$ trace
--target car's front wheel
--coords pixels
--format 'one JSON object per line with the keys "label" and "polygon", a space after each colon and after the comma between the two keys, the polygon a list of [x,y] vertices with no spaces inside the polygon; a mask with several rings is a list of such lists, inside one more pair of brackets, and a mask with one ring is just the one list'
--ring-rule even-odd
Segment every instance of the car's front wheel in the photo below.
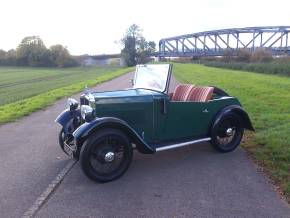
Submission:
{"label": "car's front wheel", "polygon": [[71,133],[69,137],[69,135],[65,133],[64,128],[62,128],[59,133],[58,139],[59,143],[59,144],[64,153],[69,156],[72,157],[77,160],[79,159],[79,152],[80,151],[76,150],[73,151],[66,146],[65,143],[67,143],[71,146],[69,147],[75,147]]}
{"label": "car's front wheel", "polygon": [[116,179],[122,176],[126,171],[130,165],[131,161],[132,161],[133,151],[132,147],[128,138],[124,133],[119,130],[115,129],[105,129],[97,132],[88,138],[83,145],[81,150],[80,157],[80,161],[81,167],[85,174],[90,178],[95,181],[100,182],[108,182]]}
{"label": "car's front wheel", "polygon": [[65,148],[65,142],[67,139],[67,137],[64,131],[64,128],[62,128],[59,133],[59,138],[58,136],[59,144],[64,153],[69,156],[70,155],[69,153]]}
{"label": "car's front wheel", "polygon": [[239,145],[243,136],[244,130],[242,126],[241,120],[240,116],[237,115],[233,113],[228,113],[223,116],[213,127],[211,131],[211,144],[219,151],[224,153],[232,151]]}

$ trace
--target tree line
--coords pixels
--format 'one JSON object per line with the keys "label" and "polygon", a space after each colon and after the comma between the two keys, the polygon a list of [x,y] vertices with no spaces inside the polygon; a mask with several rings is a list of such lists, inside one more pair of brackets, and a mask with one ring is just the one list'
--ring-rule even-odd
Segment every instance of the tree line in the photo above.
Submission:
{"label": "tree line", "polygon": [[[0,49],[0,66],[19,66],[42,67],[73,67],[79,65],[83,60],[85,56],[71,56],[67,48],[59,44],[50,46],[49,48],[46,47],[42,39],[38,36],[28,36],[23,39],[16,49],[12,49],[7,51]],[[133,23],[127,30],[120,42],[122,46],[121,55],[124,61],[127,66],[134,66],[137,64],[143,64],[151,60],[149,57],[155,52],[156,45],[154,41],[146,41],[145,37],[142,34],[142,29],[137,25]]]}
{"label": "tree line", "polygon": [[23,39],[16,49],[12,49],[8,51],[3,51],[5,50],[0,49],[0,66],[20,66],[41,67],[72,67],[78,65],[78,61],[71,56],[67,48],[59,44],[50,46],[51,47],[47,48],[42,40],[39,36],[28,36]]}

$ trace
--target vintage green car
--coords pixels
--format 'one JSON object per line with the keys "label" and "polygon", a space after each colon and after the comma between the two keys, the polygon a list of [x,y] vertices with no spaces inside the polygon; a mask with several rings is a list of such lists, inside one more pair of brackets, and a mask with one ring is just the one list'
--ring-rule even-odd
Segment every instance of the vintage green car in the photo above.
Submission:
{"label": "vintage green car", "polygon": [[187,84],[181,84],[176,87],[173,93],[169,93],[169,86],[172,68],[172,64],[156,64],[154,65],[140,65],[136,67],[135,77],[133,81],[133,88],[123,90],[104,92],[91,92],[87,90],[80,98],[80,103],[73,99],[68,99],[68,108],[59,115],[56,120],[63,127],[59,135],[59,143],[64,152],[78,159],[85,174],[90,178],[99,182],[107,182],[118,178],[123,175],[131,163],[134,149],[145,154],[152,154],[162,151],[203,142],[210,142],[219,152],[228,152],[234,150],[240,143],[245,129],[254,130],[248,115],[243,109],[239,101],[222,90],[216,87],[204,87]]}

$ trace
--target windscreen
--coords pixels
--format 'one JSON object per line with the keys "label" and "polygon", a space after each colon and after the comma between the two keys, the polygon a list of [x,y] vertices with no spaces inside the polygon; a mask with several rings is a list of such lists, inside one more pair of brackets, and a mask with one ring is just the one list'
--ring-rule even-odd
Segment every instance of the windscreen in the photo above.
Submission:
{"label": "windscreen", "polygon": [[167,84],[168,78],[170,75],[170,64],[162,64],[158,65],[138,65],[136,68],[135,79],[134,84],[134,88],[141,88],[154,90],[162,92],[166,91]]}

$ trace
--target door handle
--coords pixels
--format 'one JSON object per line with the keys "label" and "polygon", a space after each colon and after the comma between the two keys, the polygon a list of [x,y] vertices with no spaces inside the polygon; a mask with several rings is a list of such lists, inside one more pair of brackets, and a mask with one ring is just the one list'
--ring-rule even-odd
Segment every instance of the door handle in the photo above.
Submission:
{"label": "door handle", "polygon": [[167,103],[165,97],[162,101],[162,112],[163,114],[167,114]]}

